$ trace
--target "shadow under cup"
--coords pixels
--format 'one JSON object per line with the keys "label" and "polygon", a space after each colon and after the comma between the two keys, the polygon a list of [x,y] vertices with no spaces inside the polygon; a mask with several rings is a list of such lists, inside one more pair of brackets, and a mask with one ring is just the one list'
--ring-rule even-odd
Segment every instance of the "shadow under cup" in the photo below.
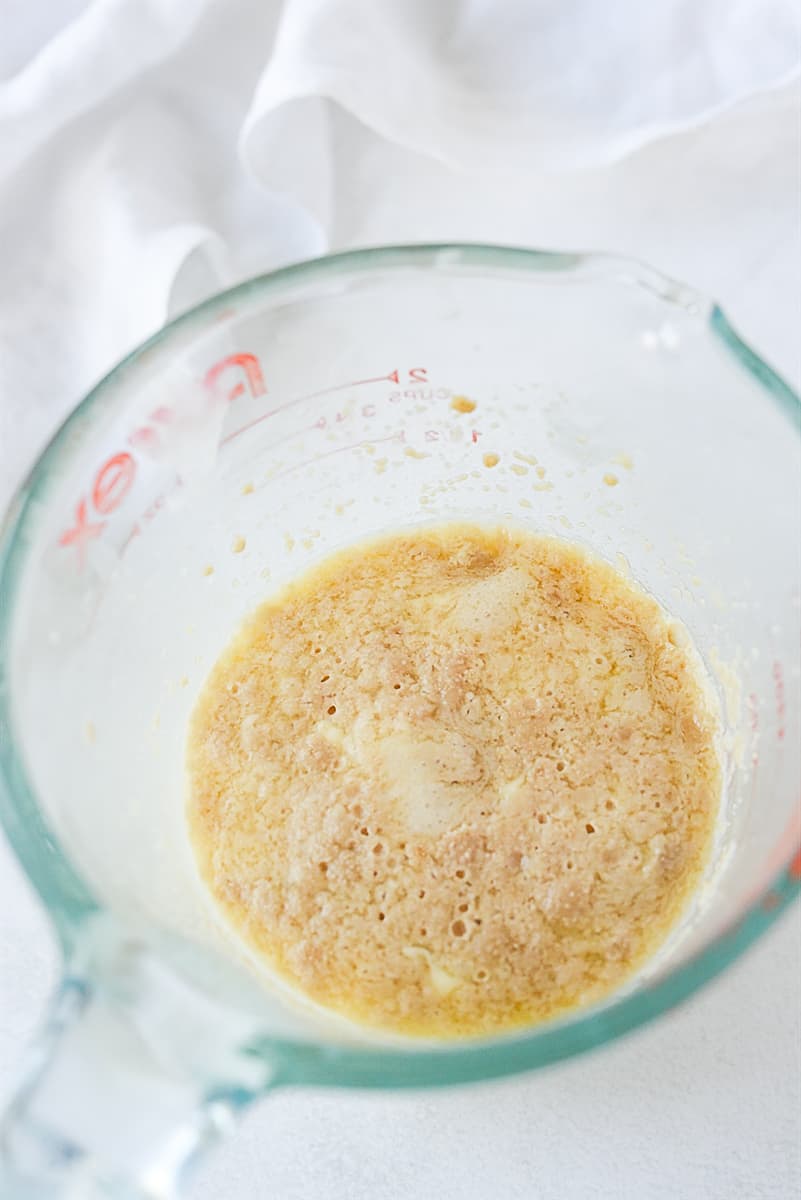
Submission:
{"label": "shadow under cup", "polygon": [[[692,291],[625,260],[473,247],[416,247],[342,254],[249,282],[181,317],[123,363],[78,408],[41,458],[11,511],[2,566],[3,819],[15,849],[54,917],[78,991],[113,995],[152,1032],[183,1019],[196,1044],[180,1061],[203,1095],[247,1098],[278,1078],[383,1086],[453,1082],[537,1066],[598,1044],[681,1000],[745,948],[799,889],[799,723],[801,475],[798,398],[732,332],[720,310]],[[283,582],[336,549],[381,532],[450,520],[513,524],[576,541],[629,572],[689,629],[718,693],[724,725],[725,794],[712,863],[690,914],[646,971],[612,1000],[528,1032],[481,1041],[433,1045],[379,1038],[296,1001],[242,965],[247,951],[226,932],[199,882],[184,823],[186,723],[203,680],[241,619]]]}

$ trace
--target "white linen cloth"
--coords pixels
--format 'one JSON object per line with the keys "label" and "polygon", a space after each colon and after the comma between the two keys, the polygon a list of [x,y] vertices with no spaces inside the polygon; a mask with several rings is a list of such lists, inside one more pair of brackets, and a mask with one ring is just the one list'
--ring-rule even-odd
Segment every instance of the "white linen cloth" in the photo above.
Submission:
{"label": "white linen cloth", "polygon": [[[762,160],[765,122],[753,124],[753,111],[767,108],[775,129],[768,170],[778,167],[776,138],[789,148],[801,52],[801,12],[792,0],[610,0],[202,0],[51,0],[0,0],[0,503],[45,433],[114,362],[173,313],[219,287],[275,266],[355,242],[462,236],[546,244],[550,237],[548,213],[565,212],[561,188],[573,193],[568,211],[583,210],[585,218],[565,226],[564,243],[597,233],[586,217],[602,210],[608,164],[727,112],[751,114],[744,154]],[[659,199],[638,183],[628,200],[663,207],[663,244],[674,238],[670,179]]]}

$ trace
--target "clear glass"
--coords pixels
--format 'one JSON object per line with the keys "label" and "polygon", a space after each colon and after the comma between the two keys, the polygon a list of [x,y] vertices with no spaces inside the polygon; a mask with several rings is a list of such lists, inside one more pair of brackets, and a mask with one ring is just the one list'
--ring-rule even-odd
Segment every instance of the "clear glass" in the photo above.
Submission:
{"label": "clear glass", "polygon": [[[801,445],[799,399],[735,334],[718,308],[691,290],[629,260],[473,246],[376,249],[334,256],[245,283],[176,320],[109,374],[63,425],[21,489],[7,519],[0,567],[2,816],[10,841],[51,914],[64,948],[65,978],[35,1059],[5,1121],[2,1145],[20,1195],[50,1194],[64,1179],[94,1195],[169,1195],[186,1164],[255,1096],[284,1081],[384,1087],[452,1083],[537,1067],[601,1044],[681,1001],[740,954],[800,891]],[[576,540],[627,569],[688,626],[718,690],[725,719],[726,789],[713,860],[691,912],[650,968],[608,1002],[514,1036],[455,1043],[408,1042],[362,1031],[302,1002],[265,975],[224,928],[199,883],[183,820],[185,725],[203,678],[241,618],[283,581],[336,548],[390,529],[446,519],[511,522]],[[454,394],[474,400],[474,412],[455,411]]]}

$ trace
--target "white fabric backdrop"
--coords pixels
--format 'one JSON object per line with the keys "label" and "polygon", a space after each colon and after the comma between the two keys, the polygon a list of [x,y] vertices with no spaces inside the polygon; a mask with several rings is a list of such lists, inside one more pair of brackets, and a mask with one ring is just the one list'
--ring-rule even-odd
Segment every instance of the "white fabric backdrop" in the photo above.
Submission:
{"label": "white fabric backdrop", "polygon": [[744,206],[724,190],[749,165],[755,190],[745,205],[754,236],[747,253],[759,257],[790,225],[787,211],[764,221],[758,177],[788,170],[801,56],[801,9],[791,0],[609,0],[282,0],[0,0],[0,499],[46,431],[118,357],[161,324],[167,314],[223,284],[337,246],[381,239],[480,237],[531,244],[586,243],[612,248],[609,163],[713,118],[722,125],[744,111],[763,114],[711,151],[724,159],[714,207],[697,185],[709,168],[706,145],[681,179],[660,177],[648,158],[624,180],[621,195],[633,226],[626,244],[671,269],[670,243],[699,203],[706,208],[710,236],[731,241],[730,212],[740,219]]}

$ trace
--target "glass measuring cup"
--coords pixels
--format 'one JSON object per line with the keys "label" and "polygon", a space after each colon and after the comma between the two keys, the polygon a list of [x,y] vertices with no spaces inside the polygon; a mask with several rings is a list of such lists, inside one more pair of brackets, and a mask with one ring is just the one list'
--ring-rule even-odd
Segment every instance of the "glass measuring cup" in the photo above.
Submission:
{"label": "glass measuring cup", "polygon": [[[10,1194],[171,1195],[199,1150],[228,1128],[240,1108],[275,1085],[304,1082],[383,1087],[451,1083],[529,1069],[598,1045],[678,1003],[742,952],[799,891],[799,707],[801,407],[797,396],[734,334],[718,307],[640,264],[612,258],[442,245],[336,255],[243,284],[172,323],[103,381],[59,431],[19,493],[7,518],[0,570],[2,819],[15,850],[50,912],[64,952],[64,979],[0,1135]],[[448,1044],[381,1038],[308,1005],[262,973],[221,925],[198,880],[183,821],[185,726],[199,686],[239,620],[280,583],[336,548],[381,531],[449,518],[512,522],[571,538],[626,568],[689,627],[718,691],[725,725],[726,792],[712,864],[690,914],[650,968],[611,1000],[521,1034]]]}

